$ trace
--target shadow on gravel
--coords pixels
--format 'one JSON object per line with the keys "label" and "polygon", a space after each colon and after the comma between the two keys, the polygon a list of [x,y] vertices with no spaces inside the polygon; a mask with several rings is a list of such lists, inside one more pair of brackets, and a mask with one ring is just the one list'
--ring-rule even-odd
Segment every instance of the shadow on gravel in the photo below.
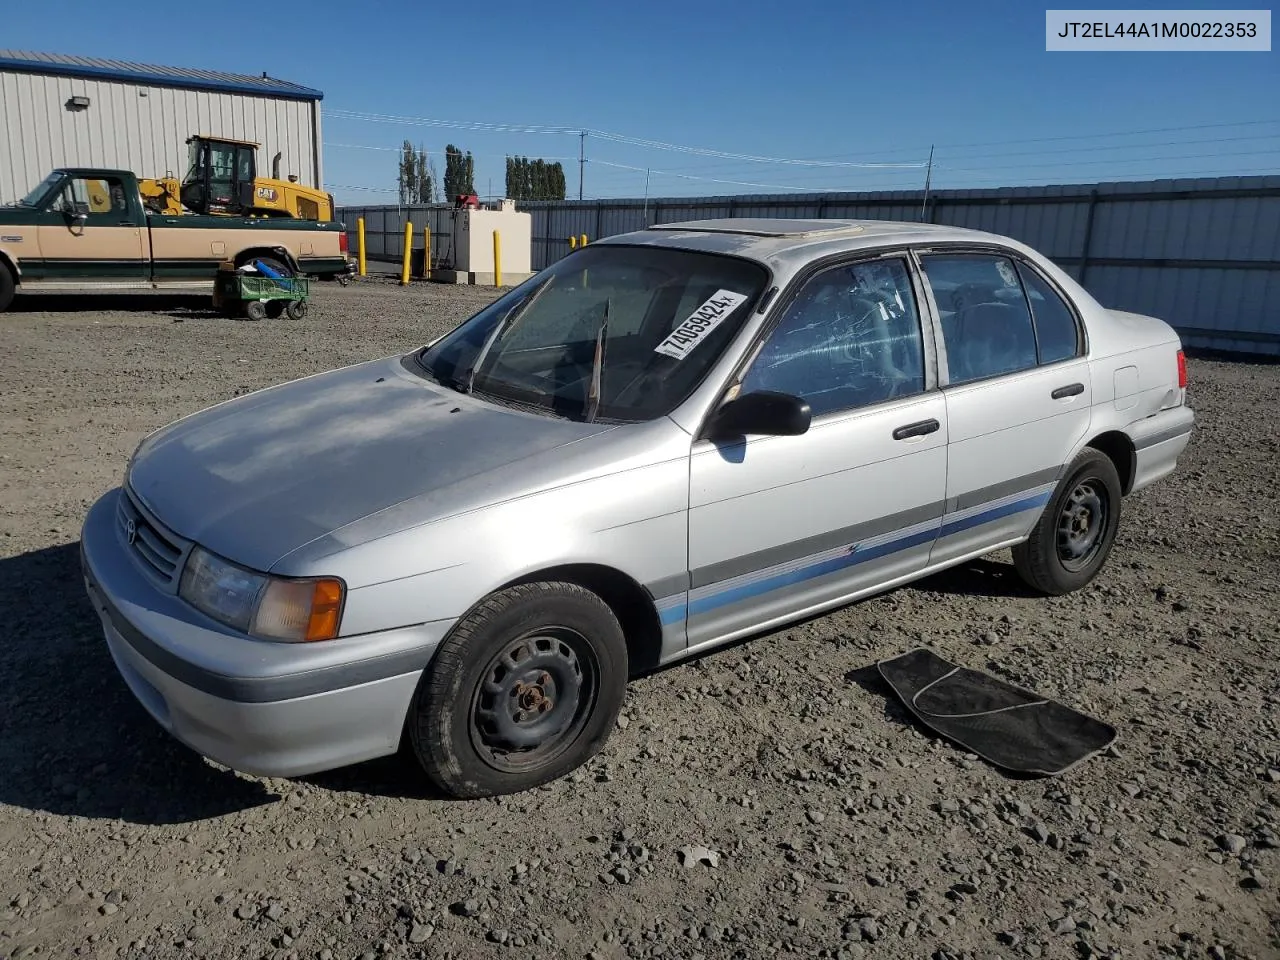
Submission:
{"label": "shadow on gravel", "polygon": [[43,293],[16,297],[8,310],[13,313],[36,313],[53,312],[88,313],[109,311],[155,313],[170,313],[176,316],[222,316],[211,309],[211,297],[207,294],[174,294],[168,293],[146,294],[111,294],[95,296]]}
{"label": "shadow on gravel", "polygon": [[100,624],[86,596],[79,567],[78,542],[0,559],[0,596],[5,597],[6,629],[0,648],[0,717],[4,718],[0,743],[0,803],[44,813],[154,825],[192,822],[238,812],[278,800],[262,784],[213,767],[164,732],[139,705],[120,678],[102,638]]}
{"label": "shadow on gravel", "polygon": [[299,781],[327,791],[349,793],[372,797],[418,800],[447,801],[465,803],[438,790],[427,778],[411,755],[405,750],[401,755],[381,758],[348,767],[297,778]]}
{"label": "shadow on gravel", "polygon": [[904,589],[915,589],[957,595],[987,597],[1035,597],[1039,596],[1022,581],[1012,564],[993,561],[985,558],[978,558],[907,585]]}

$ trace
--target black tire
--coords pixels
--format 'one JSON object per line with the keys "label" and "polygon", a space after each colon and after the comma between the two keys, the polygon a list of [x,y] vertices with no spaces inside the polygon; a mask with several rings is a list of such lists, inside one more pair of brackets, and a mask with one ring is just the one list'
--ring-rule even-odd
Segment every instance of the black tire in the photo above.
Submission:
{"label": "black tire", "polygon": [[306,300],[299,300],[297,301],[290,301],[287,306],[286,311],[290,319],[295,320],[300,320],[304,318],[308,311],[308,305]]}
{"label": "black tire", "polygon": [[261,321],[266,319],[268,315],[266,305],[263,301],[252,300],[246,302],[244,307],[245,315],[249,320],[256,321]]}
{"label": "black tire", "polygon": [[15,278],[7,266],[0,261],[0,312],[4,312],[11,304],[15,294],[16,288]]}
{"label": "black tire", "polygon": [[597,595],[574,583],[540,582],[517,585],[489,596],[462,619],[441,644],[420,683],[407,719],[409,739],[414,755],[430,779],[443,791],[458,798],[475,798],[519,792],[562,777],[595,755],[610,735],[623,701],[628,674],[628,656],[624,633],[613,611]]}
{"label": "black tire", "polygon": [[1016,571],[1029,586],[1047,595],[1063,595],[1080,589],[1093,580],[1105,564],[1114,543],[1121,517],[1122,490],[1117,470],[1109,457],[1094,448],[1086,448],[1074,460],[1027,540],[1012,549]]}

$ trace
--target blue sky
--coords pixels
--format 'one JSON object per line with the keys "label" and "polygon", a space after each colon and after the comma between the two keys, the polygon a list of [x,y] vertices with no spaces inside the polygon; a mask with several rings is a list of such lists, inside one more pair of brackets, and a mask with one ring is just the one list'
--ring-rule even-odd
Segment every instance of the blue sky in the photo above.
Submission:
{"label": "blue sky", "polygon": [[[563,158],[571,196],[577,194],[577,135],[488,129],[492,124],[601,130],[622,138],[586,137],[585,196],[642,196],[648,167],[650,196],[783,192],[787,189],[918,189],[931,143],[936,145],[933,185],[951,187],[1280,172],[1280,53],[1046,53],[1044,4],[932,0],[871,4],[801,0],[785,4],[743,0],[647,0],[643,3],[425,3],[317,0],[301,6],[230,4],[134,14],[82,0],[6,6],[3,43],[7,47],[277,76],[324,90],[325,178],[340,202],[395,202],[396,148],[407,137],[438,155],[449,141],[475,153],[477,192],[501,194],[506,153]],[[370,119],[370,115],[480,125],[477,129]],[[770,158],[770,163],[694,152],[674,147]],[[823,166],[774,159],[869,166]]]}

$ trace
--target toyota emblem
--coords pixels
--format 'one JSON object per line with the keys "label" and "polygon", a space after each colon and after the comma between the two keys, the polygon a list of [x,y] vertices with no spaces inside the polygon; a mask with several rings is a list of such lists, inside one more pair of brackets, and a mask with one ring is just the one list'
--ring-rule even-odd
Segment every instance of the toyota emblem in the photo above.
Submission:
{"label": "toyota emblem", "polygon": [[125,530],[127,542],[130,546],[134,544],[137,536],[137,530],[135,521],[129,518],[126,522]]}

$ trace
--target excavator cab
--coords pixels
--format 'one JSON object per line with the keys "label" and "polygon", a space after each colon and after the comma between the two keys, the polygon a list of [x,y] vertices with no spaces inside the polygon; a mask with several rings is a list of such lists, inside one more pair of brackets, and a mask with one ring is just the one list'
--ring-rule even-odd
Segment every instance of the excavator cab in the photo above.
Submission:
{"label": "excavator cab", "polygon": [[193,136],[187,140],[189,148],[189,167],[181,187],[181,203],[189,209],[204,214],[230,214],[253,209],[255,202],[254,196],[256,175],[256,143],[200,136]]}

